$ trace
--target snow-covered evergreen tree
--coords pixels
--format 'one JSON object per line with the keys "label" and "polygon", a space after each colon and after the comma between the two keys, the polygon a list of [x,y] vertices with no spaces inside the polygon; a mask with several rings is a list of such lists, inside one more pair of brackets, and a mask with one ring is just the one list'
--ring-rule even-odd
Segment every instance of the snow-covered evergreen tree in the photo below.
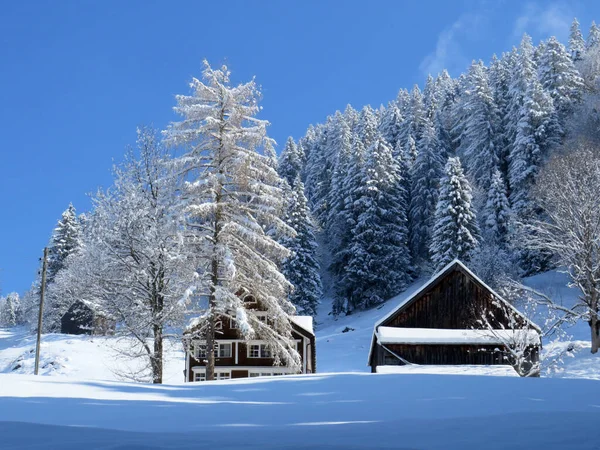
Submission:
{"label": "snow-covered evergreen tree", "polygon": [[569,50],[572,61],[576,62],[581,60],[585,51],[585,42],[577,18],[574,18],[570,28],[569,45]]}
{"label": "snow-covered evergreen tree", "polygon": [[427,119],[423,100],[423,96],[418,85],[415,85],[407,98],[408,103],[405,108],[407,110],[402,114],[405,119],[402,123],[399,137],[405,149],[408,145],[411,138],[416,144],[420,141]]}
{"label": "snow-covered evergreen tree", "polygon": [[436,270],[442,268],[454,259],[458,258],[463,261],[468,261],[477,247],[479,240],[479,229],[475,212],[472,203],[472,189],[464,174],[459,157],[453,157],[448,159],[445,169],[445,175],[440,181],[440,188],[435,213],[435,224],[433,228],[432,238],[430,247],[431,257]]}
{"label": "snow-covered evergreen tree", "polygon": [[[207,342],[206,380],[214,379],[214,345],[217,319],[224,317],[237,321],[241,335],[246,339],[258,338],[266,340],[277,364],[282,363],[296,371],[300,366],[300,358],[292,338],[289,318],[296,310],[286,297],[291,285],[278,268],[290,252],[264,231],[265,226],[285,234],[294,232],[279,218],[285,203],[280,185],[282,181],[267,159],[257,151],[269,140],[266,133],[267,121],[257,119],[259,91],[254,81],[232,87],[228,68],[214,69],[205,61],[202,81],[194,78],[191,84],[192,95],[178,95],[175,109],[185,120],[171,124],[165,133],[168,144],[186,147],[187,152],[173,161],[175,172],[186,175],[180,207],[188,219],[189,243],[196,271],[192,288],[195,298],[208,300],[203,314],[193,321],[194,329]],[[273,321],[267,324],[259,320],[254,312],[245,308],[241,293],[253,296]]]}
{"label": "snow-covered evergreen tree", "polygon": [[401,125],[403,121],[403,118],[399,108],[396,102],[389,102],[387,107],[384,112],[379,127],[379,132],[391,148],[396,148],[396,143],[399,141],[401,132]]}
{"label": "snow-covered evergreen tree", "polygon": [[539,81],[535,77],[530,82],[523,96],[523,102],[518,115],[517,132],[509,158],[509,178],[511,190],[510,198],[513,209],[518,215],[522,212],[530,211],[529,191],[534,182],[535,177],[549,149],[558,144],[562,133],[555,108],[552,99],[549,94],[544,91]]}
{"label": "snow-covered evergreen tree", "polygon": [[[70,256],[75,254],[81,249],[81,227],[74,207],[71,203],[68,208],[64,211],[54,230],[48,246],[48,259],[46,277],[46,297],[44,307],[43,327],[45,331],[56,332],[60,330],[60,318],[77,299],[70,296],[53,287],[54,280],[67,267]],[[41,284],[41,270],[36,282],[36,291],[35,296],[39,299],[39,291]]]}
{"label": "snow-covered evergreen tree", "polygon": [[539,80],[544,90],[548,92],[552,98],[557,111],[562,117],[571,112],[575,104],[579,102],[581,98],[583,87],[583,81],[565,47],[554,37],[550,37],[546,43],[538,68]]}
{"label": "snow-covered evergreen tree", "polygon": [[331,185],[331,177],[334,163],[333,156],[333,151],[329,135],[332,131],[332,118],[328,117],[326,125],[319,125],[314,128],[314,134],[311,138],[310,155],[306,163],[306,172],[305,191],[315,218],[322,227],[325,223],[329,214],[330,206],[328,203]]}
{"label": "snow-covered evergreen tree", "polygon": [[463,96],[462,103],[463,123],[459,150],[462,154],[469,174],[479,187],[486,189],[490,186],[492,174],[499,165],[499,159],[497,142],[498,138],[497,128],[500,121],[498,110],[495,103],[493,93],[490,87],[487,73],[482,62],[474,63],[471,66],[467,77],[468,87]]}
{"label": "snow-covered evergreen tree", "polygon": [[377,124],[377,119],[374,110],[369,106],[365,106],[360,113],[356,133],[359,139],[361,139],[364,148],[369,149],[379,136],[379,132]]}
{"label": "snow-covered evergreen tree", "polygon": [[593,21],[591,25],[586,43],[586,51],[593,49],[600,44],[600,27]]}
{"label": "snow-covered evergreen tree", "polygon": [[289,296],[290,302],[295,306],[298,313],[302,315],[316,316],[317,309],[322,295],[322,287],[320,275],[320,267],[316,257],[317,245],[314,233],[314,226],[304,193],[304,186],[298,174],[291,188],[286,213],[286,223],[297,232],[295,236],[284,239],[283,244],[289,249],[291,253],[282,266],[282,272],[293,286]]}
{"label": "snow-covered evergreen tree", "polygon": [[433,224],[433,217],[438,194],[439,180],[443,172],[444,160],[435,129],[431,121],[426,120],[425,125],[419,145],[415,163],[410,167],[411,190],[411,200],[409,217],[410,231],[410,244],[413,256],[418,263],[428,260],[428,252]]}
{"label": "snow-covered evergreen tree", "polygon": [[0,326],[7,327],[13,327],[22,323],[23,321],[23,317],[20,300],[18,293],[10,293],[4,298],[0,298]]}
{"label": "snow-covered evergreen tree", "polygon": [[537,70],[533,58],[534,49],[530,35],[525,34],[517,52],[513,53],[514,61],[511,67],[512,71],[509,87],[509,101],[506,119],[505,139],[508,144],[507,155],[512,151],[516,139],[519,119],[523,105],[525,101],[525,96],[530,86],[537,77]]}
{"label": "snow-covered evergreen tree", "polygon": [[62,214],[62,216],[53,232],[48,248],[47,283],[50,284],[56,275],[64,266],[67,257],[77,251],[81,247],[80,234],[80,226],[74,206],[70,203],[68,207]]}
{"label": "snow-covered evergreen tree", "polygon": [[332,248],[332,260],[330,270],[338,278],[333,306],[333,313],[337,315],[347,310],[348,286],[343,280],[352,254],[351,248],[354,230],[358,221],[358,217],[361,211],[358,207],[357,199],[360,195],[363,184],[363,177],[366,152],[361,139],[354,133],[351,138],[351,153],[347,163],[347,168],[341,189],[343,203],[336,221],[337,226]]}
{"label": "snow-covered evergreen tree", "polygon": [[355,206],[359,212],[356,225],[353,227],[349,261],[342,280],[347,296],[347,312],[357,309],[364,309],[380,303],[404,289],[410,278],[410,259],[407,242],[407,235],[405,194],[403,190],[397,164],[393,160],[391,148],[379,137],[368,150],[362,173],[362,182],[354,202]]}
{"label": "snow-covered evergreen tree", "polygon": [[287,181],[291,187],[294,183],[296,178],[300,175],[303,165],[304,156],[302,153],[302,146],[295,143],[292,137],[288,137],[286,145],[279,158],[278,167],[278,172],[281,178]]}
{"label": "snow-covered evergreen tree", "polygon": [[486,204],[482,212],[482,221],[484,230],[483,234],[485,239],[494,241],[503,246],[507,241],[511,217],[511,213],[507,195],[505,182],[500,171],[496,169],[492,177],[490,186],[487,192],[487,199]]}

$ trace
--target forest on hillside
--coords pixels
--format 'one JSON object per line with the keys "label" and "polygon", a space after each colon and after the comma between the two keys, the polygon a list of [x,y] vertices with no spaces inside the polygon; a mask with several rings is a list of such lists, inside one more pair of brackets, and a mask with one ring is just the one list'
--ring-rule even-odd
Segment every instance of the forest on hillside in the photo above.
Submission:
{"label": "forest on hillside", "polygon": [[[594,352],[599,346],[598,295],[600,291],[600,130],[600,27],[593,23],[585,39],[575,19],[567,46],[552,37],[535,45],[527,34],[518,46],[486,63],[474,60],[466,72],[453,79],[446,71],[427,78],[423,88],[402,89],[386,106],[338,110],[323,123],[310,126],[303,138],[289,138],[279,156],[266,130],[268,122],[256,118],[260,93],[254,81],[232,87],[227,67],[215,69],[206,63],[201,79],[192,79],[190,94],[176,96],[175,112],[182,117],[161,132],[141,126],[135,148],[129,149],[124,163],[114,167],[114,185],[93,195],[93,209],[79,216],[72,205],[64,212],[50,239],[44,331],[59,331],[61,317],[77,301],[84,301],[118,321],[118,332],[137,338],[138,344],[130,356],[146,358],[154,382],[162,380],[162,341],[188,325],[207,336],[209,360],[219,317],[235,320],[244,338],[265,338],[279,362],[293,367],[299,363],[288,320],[278,320],[296,314],[315,316],[322,298],[324,273],[331,279],[334,315],[347,314],[376,306],[405,289],[417,276],[429,275],[458,257],[492,287],[560,266],[568,270],[573,284],[583,292],[581,303],[571,311],[561,311],[566,319],[590,322]],[[0,320],[7,325],[26,322],[35,326],[41,277],[23,297],[12,294],[0,301]],[[243,306],[245,295],[258,299],[273,320],[268,325]]]}

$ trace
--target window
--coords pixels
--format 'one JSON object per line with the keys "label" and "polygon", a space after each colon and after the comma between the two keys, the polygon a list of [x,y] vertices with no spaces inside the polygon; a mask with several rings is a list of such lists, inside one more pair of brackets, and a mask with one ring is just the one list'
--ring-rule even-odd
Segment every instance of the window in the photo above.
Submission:
{"label": "window", "polygon": [[257,372],[249,372],[249,377],[260,377],[261,375],[261,373]]}
{"label": "window", "polygon": [[230,343],[220,343],[215,346],[215,357],[220,358],[230,358],[232,354],[232,344]]}
{"label": "window", "polygon": [[237,323],[235,319],[230,319],[230,329],[237,329],[239,328]]}
{"label": "window", "polygon": [[206,344],[204,343],[195,343],[194,346],[194,356],[197,360],[198,359],[206,358]]}
{"label": "window", "polygon": [[[215,380],[228,380],[232,377],[231,376],[230,372],[215,372]],[[195,372],[194,375],[194,382],[202,382],[206,381],[206,375],[205,371],[200,371],[202,372]]]}
{"label": "window", "polygon": [[[214,348],[214,354],[216,358],[228,358],[232,356],[232,343],[220,343],[216,342]],[[203,359],[207,357],[207,347],[206,343],[202,342],[203,343],[196,343],[194,346],[194,357],[197,359]]]}
{"label": "window", "polygon": [[266,344],[251,344],[249,347],[248,353],[248,357],[251,358],[269,358],[271,357],[271,353],[269,348],[268,348]]}
{"label": "window", "polygon": [[206,381],[206,376],[205,372],[195,372],[194,375],[194,382],[201,382]]}

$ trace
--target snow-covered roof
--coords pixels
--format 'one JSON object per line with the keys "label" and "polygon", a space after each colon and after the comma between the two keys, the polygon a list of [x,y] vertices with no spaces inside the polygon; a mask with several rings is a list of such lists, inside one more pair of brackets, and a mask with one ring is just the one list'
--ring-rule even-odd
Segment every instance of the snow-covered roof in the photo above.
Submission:
{"label": "snow-covered roof", "polygon": [[377,341],[382,344],[471,344],[475,345],[482,344],[500,344],[526,340],[528,345],[540,345],[540,336],[538,332],[532,329],[512,330],[503,329],[491,330],[447,329],[407,328],[386,327],[380,326],[376,332]]}
{"label": "snow-covered roof", "polygon": [[297,325],[311,334],[314,335],[313,324],[313,317],[311,316],[292,316],[291,321]]}
{"label": "snow-covered roof", "polygon": [[455,259],[448,264],[436,273],[416,291],[406,298],[395,308],[375,323],[368,358],[368,366],[371,361],[372,352],[377,332],[379,326],[406,306],[408,305],[422,293],[432,286],[454,266],[458,266],[468,274],[509,308],[513,310],[516,314],[525,319],[528,324],[534,329],[541,333],[541,328],[535,324],[525,316],[512,305],[504,299],[475,274],[463,263],[459,259]]}
{"label": "snow-covered roof", "polygon": [[512,366],[508,365],[420,365],[412,364],[410,365],[387,365],[377,366],[376,373],[391,374],[428,374],[461,375],[475,375],[498,376],[504,376],[517,377],[519,376]]}

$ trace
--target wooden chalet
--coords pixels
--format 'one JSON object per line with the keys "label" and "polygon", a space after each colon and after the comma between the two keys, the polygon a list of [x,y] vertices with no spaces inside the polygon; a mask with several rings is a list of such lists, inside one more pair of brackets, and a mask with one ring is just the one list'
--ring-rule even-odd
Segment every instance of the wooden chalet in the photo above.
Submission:
{"label": "wooden chalet", "polygon": [[[241,337],[234,319],[224,319],[217,322],[217,334],[215,344],[215,379],[219,380],[237,378],[283,375],[297,373],[284,366],[275,366],[268,347],[265,341],[259,340],[246,341]],[[291,316],[292,334],[302,361],[301,373],[315,373],[316,369],[315,337],[313,329],[313,318],[309,316]],[[193,328],[184,334],[184,342],[186,354],[185,378],[187,382],[206,381],[205,369],[206,345],[204,340],[191,338],[194,334]],[[266,312],[254,311],[260,320],[268,321]]]}
{"label": "wooden chalet", "polygon": [[99,309],[95,304],[82,300],[78,300],[73,304],[61,318],[61,333],[77,335],[85,334],[94,335],[106,335],[114,333],[116,324],[114,319],[108,314]]}
{"label": "wooden chalet", "polygon": [[541,330],[521,313],[491,289],[461,262],[456,259],[438,272],[418,290],[403,301],[393,310],[375,324],[368,360],[372,372],[389,372],[394,370],[389,366],[416,365],[512,365],[520,375],[534,376],[539,374],[539,352],[541,348]]}

